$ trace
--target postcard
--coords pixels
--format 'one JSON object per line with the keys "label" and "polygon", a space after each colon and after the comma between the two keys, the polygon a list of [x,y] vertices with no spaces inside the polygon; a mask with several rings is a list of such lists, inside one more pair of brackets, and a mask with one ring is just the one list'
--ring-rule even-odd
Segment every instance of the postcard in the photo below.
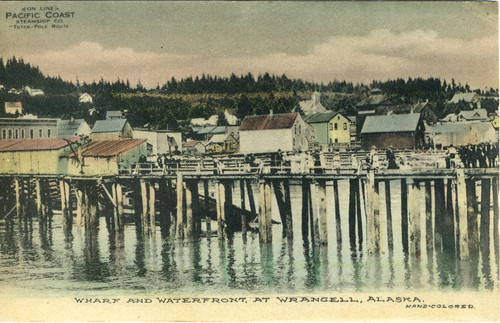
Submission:
{"label": "postcard", "polygon": [[498,56],[498,2],[357,2],[79,1],[2,1],[0,8],[0,302],[0,321],[499,321],[500,315],[498,161],[499,60]]}

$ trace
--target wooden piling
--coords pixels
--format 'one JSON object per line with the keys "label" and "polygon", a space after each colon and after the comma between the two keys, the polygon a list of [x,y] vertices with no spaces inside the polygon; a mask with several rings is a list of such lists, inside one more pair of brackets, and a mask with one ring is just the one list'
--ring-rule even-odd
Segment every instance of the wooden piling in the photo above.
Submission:
{"label": "wooden piling", "polygon": [[379,191],[378,184],[375,179],[375,173],[370,171],[367,175],[366,185],[367,201],[367,211],[368,211],[366,216],[367,220],[367,248],[369,254],[380,254],[381,248],[381,243],[380,224],[381,226],[379,199]]}
{"label": "wooden piling", "polygon": [[216,201],[217,221],[218,227],[217,231],[217,235],[219,240],[223,240],[226,238],[225,221],[226,214],[225,213],[226,210],[225,205],[225,190],[223,182],[219,181],[220,182],[216,182]]}
{"label": "wooden piling", "polygon": [[271,186],[270,182],[262,180],[259,184],[259,238],[261,243],[272,243],[272,226],[271,204]]}
{"label": "wooden piling", "polygon": [[284,187],[285,203],[285,209],[287,210],[285,218],[286,219],[286,223],[284,224],[286,237],[289,239],[293,239],[293,226],[292,207],[291,202],[290,189],[289,180],[284,180],[283,183]]}
{"label": "wooden piling", "polygon": [[184,219],[183,214],[184,206],[183,208],[184,198],[184,192],[183,177],[181,173],[177,173],[176,192],[177,199],[176,204],[176,237],[180,239],[183,239],[184,235]]}
{"label": "wooden piling", "polygon": [[246,182],[247,192],[251,214],[257,214],[257,212],[254,197],[252,185],[251,181],[247,180]]}
{"label": "wooden piling", "polygon": [[310,190],[309,184],[307,179],[303,178],[302,181],[302,213],[301,211],[302,217],[301,228],[302,236],[304,241],[307,242],[309,241],[309,188]]}
{"label": "wooden piling", "polygon": [[337,245],[337,249],[340,250],[342,249],[342,242],[341,221],[340,210],[339,201],[338,180],[334,178],[333,183],[334,204],[335,214],[336,235]]}
{"label": "wooden piling", "polygon": [[319,213],[319,240],[320,244],[324,245],[328,245],[328,230],[327,209],[326,186],[326,180],[321,180],[318,185]]}
{"label": "wooden piling", "polygon": [[83,210],[83,193],[79,183],[74,186],[75,187],[76,205],[76,224],[79,228],[84,226],[84,214],[82,210]]}
{"label": "wooden piling", "polygon": [[391,182],[390,180],[386,180],[384,181],[385,189],[385,203],[386,207],[387,229],[387,234],[388,248],[390,253],[392,253],[394,249],[394,244],[392,219],[391,198]]}
{"label": "wooden piling", "polygon": [[152,234],[154,234],[156,230],[156,206],[155,208],[156,196],[155,183],[150,181],[149,186],[149,192],[148,196],[149,200],[149,207],[148,205],[149,211],[149,228],[148,232]]}
{"label": "wooden piling", "polygon": [[406,255],[408,252],[408,199],[407,184],[406,179],[401,179],[400,183],[401,183],[401,229],[402,243],[403,251]]}
{"label": "wooden piling", "polygon": [[489,231],[490,225],[490,193],[491,181],[488,177],[488,179],[482,179],[481,184],[481,208],[480,231],[480,246],[482,253],[484,257],[488,254],[490,243],[490,235]]}
{"label": "wooden piling", "polygon": [[[499,239],[499,232],[500,228],[499,221],[499,216],[498,183],[498,177],[493,177],[492,180],[492,191],[493,213],[493,236],[494,244],[493,242],[495,254],[498,255],[500,246]],[[498,263],[498,256],[497,258],[497,265]]]}
{"label": "wooden piling", "polygon": [[39,218],[40,219],[43,217],[42,212],[42,195],[41,188],[40,179],[35,179],[36,200],[36,207],[37,215]]}
{"label": "wooden piling", "polygon": [[246,208],[245,191],[245,187],[244,180],[240,180],[239,182],[240,186],[240,207],[242,212],[241,213],[241,229],[243,234],[247,233],[247,228],[248,224],[246,214]]}
{"label": "wooden piling", "polygon": [[185,202],[186,200],[185,206],[186,212],[186,224],[184,227],[184,239],[192,239],[194,230],[193,204],[193,199],[192,184],[189,180],[184,183],[185,191]]}
{"label": "wooden piling", "polygon": [[468,226],[467,193],[465,175],[463,169],[457,169],[457,197],[458,209],[457,209],[459,221],[458,223],[459,237],[459,255],[460,259],[465,260],[469,259],[469,247]]}
{"label": "wooden piling", "polygon": [[318,212],[318,194],[317,189],[318,187],[317,182],[311,182],[310,186],[309,195],[310,211],[311,239],[312,243],[319,245],[320,243],[319,215]]}
{"label": "wooden piling", "polygon": [[148,184],[146,181],[142,180],[140,182],[141,194],[142,206],[141,219],[140,224],[141,222],[142,231],[143,233],[147,233],[149,229],[148,226],[148,208],[149,204],[148,197]]}
{"label": "wooden piling", "polygon": [[119,183],[116,183],[116,200],[117,208],[116,206],[119,229],[122,230],[124,226],[124,215],[123,194],[123,189],[121,183],[117,182]]}
{"label": "wooden piling", "polygon": [[469,248],[469,252],[470,256],[477,257],[479,250],[479,239],[478,216],[478,211],[475,180],[473,179],[466,179],[467,209],[467,220],[468,232]]}
{"label": "wooden piling", "polygon": [[349,179],[349,209],[348,213],[349,229],[349,236],[351,251],[354,251],[356,248],[356,233],[355,229],[356,221],[356,195],[359,189],[358,183],[356,179]]}
{"label": "wooden piling", "polygon": [[433,241],[434,239],[432,224],[432,200],[431,183],[428,179],[424,183],[425,204],[426,228],[425,238],[426,244],[426,250],[428,257],[428,259],[432,259],[434,243]]}
{"label": "wooden piling", "polygon": [[204,180],[203,183],[204,189],[203,194],[204,192],[204,207],[206,216],[205,217],[205,224],[207,237],[211,237],[211,219],[209,215],[209,208],[210,210],[209,201],[210,198],[208,180]]}
{"label": "wooden piling", "polygon": [[434,243],[436,251],[441,251],[443,248],[444,218],[445,208],[445,204],[444,181],[441,179],[435,179],[434,182],[434,199],[435,203],[434,230]]}
{"label": "wooden piling", "polygon": [[409,187],[408,192],[408,197],[410,204],[408,217],[409,227],[409,248],[410,256],[414,258],[419,258],[421,254],[421,239],[420,216],[420,183],[412,179],[409,179],[408,182]]}
{"label": "wooden piling", "polygon": [[[365,217],[367,213],[365,194],[365,183],[360,179],[357,180],[358,185],[358,189],[355,194],[356,202],[356,221],[358,250],[362,251],[363,247],[363,230],[367,230],[366,229],[366,223],[363,222],[362,215],[362,207],[365,211]],[[378,185],[377,187],[377,195],[378,193]],[[365,228],[363,228],[363,224],[365,225]],[[377,201],[378,204],[378,198]]]}
{"label": "wooden piling", "polygon": [[97,211],[98,211],[98,194],[97,187],[96,183],[91,183],[91,184],[87,186],[88,192],[89,192],[87,202],[88,200],[89,208],[90,229],[93,230],[97,229],[99,225],[99,219]]}

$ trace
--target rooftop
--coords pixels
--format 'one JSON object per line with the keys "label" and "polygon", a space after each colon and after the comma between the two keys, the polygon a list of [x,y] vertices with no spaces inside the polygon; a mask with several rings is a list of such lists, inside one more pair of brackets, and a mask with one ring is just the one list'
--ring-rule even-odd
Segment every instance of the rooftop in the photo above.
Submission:
{"label": "rooftop", "polygon": [[320,123],[329,122],[332,118],[338,114],[338,112],[336,112],[330,111],[332,112],[320,113],[308,115],[304,117],[304,121],[308,123]]}
{"label": "rooftop", "polygon": [[455,93],[453,97],[449,102],[452,103],[457,103],[461,101],[469,102],[473,102],[477,95],[477,93],[473,92],[469,92],[465,93]]}
{"label": "rooftop", "polygon": [[258,130],[263,130],[286,129],[291,128],[295,122],[296,119],[299,114],[297,111],[292,113],[279,114],[269,115],[263,115],[249,116],[245,117],[239,131]]}
{"label": "rooftop", "polygon": [[66,140],[57,138],[46,138],[44,139],[22,139],[4,140],[0,140],[0,152],[28,151],[36,151],[53,150],[57,150],[67,146],[71,143],[76,142],[81,139],[77,138],[71,138]]}
{"label": "rooftop", "polygon": [[71,120],[59,120],[57,126],[57,137],[62,138],[66,138],[73,137],[78,135],[77,133],[78,129],[84,122],[86,123],[87,122],[83,119],[75,119]]}
{"label": "rooftop", "polygon": [[128,120],[124,119],[112,119],[110,120],[99,120],[97,121],[92,129],[92,133],[100,133],[117,132],[121,132]]}
{"label": "rooftop", "polygon": [[[86,145],[81,148],[81,156],[94,157],[112,157],[120,155],[120,154],[140,145],[147,141],[144,139],[127,139],[123,140],[114,140],[96,141],[92,141]],[[73,157],[76,155],[73,153],[68,157]]]}
{"label": "rooftop", "polygon": [[361,133],[377,133],[400,132],[405,132],[416,131],[418,123],[420,119],[420,114],[390,114],[392,115],[371,116],[367,116],[363,125]]}

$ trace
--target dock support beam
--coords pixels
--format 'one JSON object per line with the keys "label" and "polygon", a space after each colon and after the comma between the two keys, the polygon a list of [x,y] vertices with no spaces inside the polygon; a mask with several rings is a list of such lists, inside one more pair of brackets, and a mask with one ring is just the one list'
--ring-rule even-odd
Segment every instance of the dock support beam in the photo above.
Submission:
{"label": "dock support beam", "polygon": [[221,181],[215,183],[216,187],[216,203],[217,221],[218,227],[217,231],[217,235],[219,240],[223,240],[227,238],[226,231],[226,222],[225,224],[226,216],[226,210],[225,203],[226,205],[225,198],[226,198],[225,191],[225,183]]}
{"label": "dock support beam", "polygon": [[406,179],[401,179],[400,183],[401,187],[400,189],[401,191],[401,232],[403,252],[404,254],[408,254],[408,200],[407,183]]}
{"label": "dock support beam", "polygon": [[272,243],[272,225],[271,202],[271,182],[262,180],[259,184],[259,198],[259,234],[260,242],[265,243]]}
{"label": "dock support beam", "polygon": [[410,203],[409,212],[409,234],[410,254],[412,258],[420,258],[421,252],[421,238],[420,215],[420,183],[410,178],[408,181],[409,188],[408,193],[409,191],[408,198]]}
{"label": "dock support beam", "polygon": [[324,245],[328,245],[328,231],[327,210],[326,187],[326,180],[321,180],[318,185],[319,211],[319,240],[320,244]]}
{"label": "dock support beam", "polygon": [[469,255],[473,257],[477,257],[479,252],[479,238],[478,215],[478,209],[476,191],[476,184],[474,179],[466,179],[467,201],[467,222],[468,228],[469,250]]}
{"label": "dock support beam", "polygon": [[467,193],[465,175],[463,169],[457,169],[457,199],[458,209],[457,207],[458,216],[459,244],[458,242],[459,252],[459,256],[461,260],[467,260],[469,257],[469,249],[468,226],[468,222]]}
{"label": "dock support beam", "polygon": [[184,191],[183,179],[182,174],[178,173],[177,175],[176,188],[177,203],[176,204],[176,236],[179,240],[184,238]]}
{"label": "dock support beam", "polygon": [[375,179],[375,175],[374,172],[369,172],[367,175],[367,179],[366,186],[368,211],[366,216],[367,218],[367,245],[369,254],[380,254],[381,248],[381,232],[380,227],[381,223],[380,214],[380,209],[379,192],[378,183]]}
{"label": "dock support beam", "polygon": [[337,251],[340,252],[342,248],[342,238],[341,221],[340,210],[339,197],[338,184],[338,180],[334,178],[333,183],[334,204],[335,212],[335,219],[336,233],[337,247]]}
{"label": "dock support beam", "polygon": [[204,180],[203,184],[204,188],[204,208],[206,216],[205,217],[205,222],[206,234],[210,239],[211,233],[211,219],[209,215],[210,206],[209,201],[210,197],[209,190],[209,184],[208,180]]}

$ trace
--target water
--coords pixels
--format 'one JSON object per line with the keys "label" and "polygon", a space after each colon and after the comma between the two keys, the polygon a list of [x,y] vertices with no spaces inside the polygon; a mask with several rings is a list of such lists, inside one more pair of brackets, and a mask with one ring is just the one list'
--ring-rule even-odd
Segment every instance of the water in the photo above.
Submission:
{"label": "water", "polygon": [[[362,252],[352,253],[349,249],[347,222],[347,200],[341,197],[342,237],[344,242],[339,249],[336,243],[332,197],[328,201],[329,217],[329,246],[304,245],[300,232],[301,193],[295,185],[292,190],[294,229],[295,235],[293,241],[281,238],[281,225],[273,225],[273,245],[260,245],[257,232],[237,233],[227,242],[218,242],[216,235],[185,243],[170,237],[162,237],[159,227],[154,236],[145,236],[131,223],[126,225],[122,234],[109,234],[102,216],[99,232],[92,234],[74,226],[71,236],[63,232],[61,216],[56,214],[46,226],[41,226],[37,219],[22,221],[12,220],[0,222],[0,293],[28,297],[53,297],[135,295],[181,295],[226,294],[243,295],[250,294],[339,292],[461,290],[495,290],[499,289],[498,256],[492,251],[469,261],[459,261],[455,255],[448,255],[438,252],[426,253],[424,236],[423,253],[418,259],[408,257],[402,252],[400,234],[397,230],[401,225],[398,186],[393,187],[394,201],[392,206],[395,249],[392,254],[387,250],[386,232],[382,232],[382,255],[372,256]],[[340,182],[340,191],[346,191],[345,183]],[[326,194],[333,196],[330,186]],[[273,218],[279,221],[279,215],[274,213]],[[272,210],[278,210],[275,202]]]}

